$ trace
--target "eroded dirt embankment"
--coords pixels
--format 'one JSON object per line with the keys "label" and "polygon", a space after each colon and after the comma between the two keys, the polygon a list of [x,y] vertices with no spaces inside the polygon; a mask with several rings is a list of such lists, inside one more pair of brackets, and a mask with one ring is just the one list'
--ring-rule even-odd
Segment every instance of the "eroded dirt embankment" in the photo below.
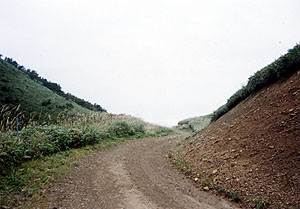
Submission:
{"label": "eroded dirt embankment", "polygon": [[256,201],[264,201],[269,203],[270,208],[300,208],[300,70],[286,80],[279,81],[268,87],[263,89],[242,102],[221,118],[206,129],[190,139],[186,144],[182,154],[193,170],[205,171],[210,175],[214,184],[230,189],[235,189],[244,201],[243,208],[253,208]]}
{"label": "eroded dirt embankment", "polygon": [[101,152],[97,152],[90,157],[82,161],[79,167],[74,168],[71,176],[60,179],[44,192],[44,198],[37,199],[35,205],[39,205],[40,208],[86,208],[136,208],[140,209],[145,208],[187,208],[208,209],[235,208],[231,203],[211,194],[201,191],[190,180],[173,168],[166,155],[172,151],[176,142],[183,139],[186,135],[171,135],[166,137],[148,138],[133,140],[114,148]]}

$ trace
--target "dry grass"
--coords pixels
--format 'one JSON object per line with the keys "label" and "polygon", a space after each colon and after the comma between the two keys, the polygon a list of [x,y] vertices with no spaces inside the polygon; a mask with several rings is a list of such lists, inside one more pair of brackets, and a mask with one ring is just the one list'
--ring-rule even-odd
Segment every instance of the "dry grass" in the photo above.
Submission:
{"label": "dry grass", "polygon": [[140,119],[129,115],[121,114],[113,114],[102,112],[92,112],[94,113],[86,114],[78,114],[70,116],[68,115],[60,115],[59,120],[56,122],[60,125],[65,127],[84,126],[91,126],[97,128],[104,128],[109,126],[116,122],[121,121],[125,122],[129,124],[141,124],[145,127],[146,133],[155,133],[155,132],[160,126],[149,123],[144,121]]}
{"label": "dry grass", "polygon": [[20,110],[20,105],[16,106],[8,105],[2,105],[0,108],[0,132],[4,132],[10,130],[16,129],[16,123],[17,123],[16,118],[18,115],[18,118],[21,122],[24,117],[23,113]]}
{"label": "dry grass", "polygon": [[25,116],[21,110],[21,105],[16,106],[10,105],[2,105],[0,108],[0,132],[4,132],[14,130],[16,130],[16,116],[18,116],[19,124],[19,130],[27,126],[47,125],[56,124],[64,127],[89,126],[100,128],[104,128],[118,121],[122,121],[126,122],[130,124],[143,124],[145,128],[147,133],[152,133],[156,131],[160,126],[149,123],[144,121],[140,119],[129,115],[121,114],[112,114],[104,112],[80,113],[74,114],[70,114],[63,112],[58,114],[57,118],[51,118],[51,114],[44,115],[41,113],[32,113],[29,118],[26,119]]}

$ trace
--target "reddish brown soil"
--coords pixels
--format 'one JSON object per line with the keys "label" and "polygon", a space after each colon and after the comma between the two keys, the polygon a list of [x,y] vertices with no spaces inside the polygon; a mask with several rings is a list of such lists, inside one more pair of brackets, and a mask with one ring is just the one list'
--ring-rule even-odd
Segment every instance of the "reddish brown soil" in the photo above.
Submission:
{"label": "reddish brown soil", "polygon": [[200,170],[210,174],[213,181],[216,185],[221,185],[229,189],[236,189],[238,193],[242,198],[242,208],[252,208],[254,205],[252,198],[260,198],[269,202],[269,208],[300,208],[300,70],[288,79],[284,81],[280,81],[262,90],[242,102],[229,112],[204,130],[188,140],[182,153],[184,158],[193,170]]}

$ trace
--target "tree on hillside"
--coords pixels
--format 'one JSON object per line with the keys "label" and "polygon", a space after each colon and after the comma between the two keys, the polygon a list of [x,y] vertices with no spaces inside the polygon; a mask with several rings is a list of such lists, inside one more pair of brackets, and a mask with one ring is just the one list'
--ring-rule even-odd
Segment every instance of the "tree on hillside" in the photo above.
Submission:
{"label": "tree on hillside", "polygon": [[38,73],[34,70],[32,70],[31,72],[30,70],[29,76],[33,79],[37,79],[39,77]]}
{"label": "tree on hillside", "polygon": [[26,68],[24,66],[20,65],[19,64],[18,69],[24,72],[26,72]]}
{"label": "tree on hillside", "polygon": [[19,65],[16,61],[11,58],[7,57],[6,56],[4,60],[10,64],[16,67],[17,69],[19,66]]}
{"label": "tree on hillside", "polygon": [[100,106],[100,105],[95,103],[94,106],[95,107],[97,111],[104,112],[108,112]]}

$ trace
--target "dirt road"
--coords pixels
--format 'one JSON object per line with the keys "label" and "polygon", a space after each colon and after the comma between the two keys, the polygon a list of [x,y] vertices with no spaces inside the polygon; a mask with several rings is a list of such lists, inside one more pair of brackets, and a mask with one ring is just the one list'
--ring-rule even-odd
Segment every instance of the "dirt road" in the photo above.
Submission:
{"label": "dirt road", "polygon": [[45,193],[47,201],[44,201],[40,208],[110,208],[115,209],[120,208],[137,209],[150,208],[192,208],[205,209],[236,208],[229,202],[205,192],[201,191],[193,185],[193,183],[172,167],[166,156],[173,148],[176,142],[183,139],[184,135],[171,135],[166,137],[148,138],[133,140],[108,150],[96,153],[92,156],[82,162],[80,166],[75,168],[71,176],[59,181]]}

